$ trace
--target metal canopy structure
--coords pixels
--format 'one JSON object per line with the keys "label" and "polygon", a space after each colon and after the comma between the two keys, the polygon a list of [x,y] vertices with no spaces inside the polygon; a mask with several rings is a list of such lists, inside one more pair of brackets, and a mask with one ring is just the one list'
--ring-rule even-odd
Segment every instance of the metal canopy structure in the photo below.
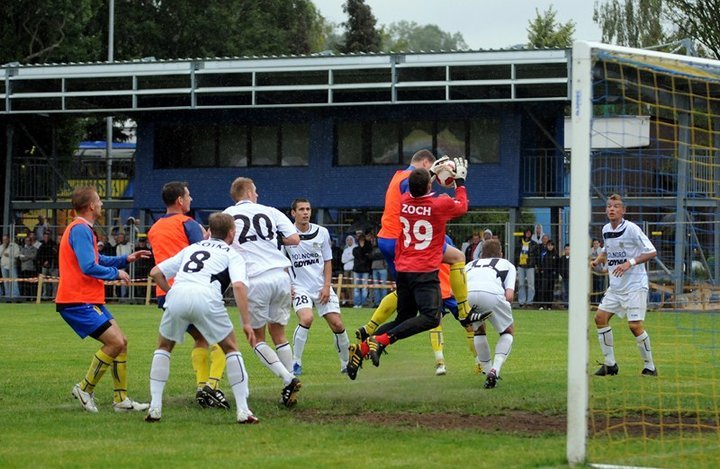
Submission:
{"label": "metal canopy structure", "polygon": [[0,115],[50,113],[102,114],[169,110],[328,106],[353,106],[389,104],[507,102],[524,101],[569,101],[568,75],[570,50],[508,50],[496,51],[354,55],[328,55],[171,60],[144,59],[139,61],[30,65],[8,64],[1,66],[0,97],[2,101]]}

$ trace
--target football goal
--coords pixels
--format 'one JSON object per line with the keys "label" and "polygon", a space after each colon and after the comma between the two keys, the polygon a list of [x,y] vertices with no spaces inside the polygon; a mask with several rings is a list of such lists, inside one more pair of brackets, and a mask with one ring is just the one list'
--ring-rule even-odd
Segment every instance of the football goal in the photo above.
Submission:
{"label": "football goal", "polygon": [[[696,57],[577,41],[572,51],[571,122],[571,177],[570,266],[567,459],[572,464],[667,467],[716,467],[720,458],[720,356],[720,258],[720,62]],[[627,320],[614,316],[610,322],[617,375],[594,376],[604,357],[589,300],[591,278],[589,266],[591,239],[596,238],[615,247],[615,261],[619,263],[626,246],[620,232],[602,234],[608,219],[606,208],[611,194],[621,195],[626,211],[624,219],[635,223],[654,246],[658,256],[644,265],[648,276],[648,311],[643,323],[651,341],[651,352],[658,376],[641,375],[644,365],[643,345],[630,331]],[[633,267],[626,275],[639,272]]]}

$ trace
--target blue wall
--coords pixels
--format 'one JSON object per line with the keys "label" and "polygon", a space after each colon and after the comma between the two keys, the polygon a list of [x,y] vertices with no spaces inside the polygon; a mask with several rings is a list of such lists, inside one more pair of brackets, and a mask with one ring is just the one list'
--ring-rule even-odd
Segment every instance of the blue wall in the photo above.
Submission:
{"label": "blue wall", "polygon": [[[426,120],[431,119],[465,119],[477,116],[501,116],[500,164],[470,165],[467,185],[471,208],[520,206],[520,194],[521,114],[509,107],[501,108],[475,105],[407,106],[352,108],[231,111],[174,113],[170,115],[148,114],[139,120],[136,159],[135,209],[164,210],[160,195],[163,184],[172,180],[187,181],[190,185],[194,209],[222,209],[233,203],[228,193],[231,182],[238,176],[252,177],[257,187],[260,203],[286,209],[295,197],[306,197],[318,208],[383,208],[385,190],[393,172],[404,167],[388,165],[380,166],[333,166],[333,126],[336,118],[363,120],[380,119]],[[309,167],[279,167],[154,169],[154,131],[155,123],[176,122],[221,122],[226,121],[256,123],[301,121],[310,123],[310,146]]]}

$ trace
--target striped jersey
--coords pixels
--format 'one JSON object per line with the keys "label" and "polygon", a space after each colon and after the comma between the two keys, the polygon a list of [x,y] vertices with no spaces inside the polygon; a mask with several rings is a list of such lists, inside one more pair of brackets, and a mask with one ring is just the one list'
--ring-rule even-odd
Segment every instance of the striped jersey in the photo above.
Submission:
{"label": "striped jersey", "polygon": [[497,294],[505,294],[506,289],[515,289],[516,273],[516,269],[514,265],[506,259],[502,258],[481,258],[468,263],[465,267],[468,291],[479,291]]}
{"label": "striped jersey", "polygon": [[269,270],[290,267],[290,262],[281,250],[281,239],[296,232],[295,226],[286,215],[275,208],[255,203],[249,200],[243,200],[232,206],[227,208],[224,212],[234,217],[236,228],[236,236],[232,245],[246,261],[248,274],[250,278],[257,276]]}
{"label": "striped jersey", "polygon": [[293,285],[314,293],[321,290],[324,284],[324,271],[325,261],[332,261],[332,252],[330,236],[327,229],[318,225],[310,223],[309,230],[305,232],[297,231],[300,237],[299,245],[283,246],[291,262],[291,277]]}
{"label": "striped jersey", "polygon": [[609,274],[609,287],[616,293],[628,292],[648,288],[648,278],[645,263],[636,265],[619,277],[613,275],[614,270],[620,265],[631,259],[648,252],[654,252],[655,248],[643,231],[636,224],[623,219],[614,230],[609,222],[602,229],[604,244],[603,250],[607,257],[607,266]]}
{"label": "striped jersey", "polygon": [[212,289],[212,295],[222,300],[223,293],[232,283],[241,282],[247,286],[248,281],[245,263],[238,253],[222,240],[210,238],[187,246],[174,256],[160,263],[158,267],[167,279],[174,278],[173,289],[189,285],[207,286]]}

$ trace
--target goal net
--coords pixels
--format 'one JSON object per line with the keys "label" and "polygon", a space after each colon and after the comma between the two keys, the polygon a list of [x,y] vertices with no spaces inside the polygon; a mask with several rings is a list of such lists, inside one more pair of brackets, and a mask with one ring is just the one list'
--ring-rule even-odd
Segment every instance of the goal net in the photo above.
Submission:
{"label": "goal net", "polygon": [[[568,408],[567,458],[569,462],[654,467],[714,467],[720,460],[720,314],[720,258],[720,61],[578,41],[573,47],[572,72],[571,149],[570,305],[569,309]],[[628,327],[627,319],[612,317],[613,351],[620,372],[614,376],[593,376],[604,360],[589,296],[609,283],[600,271],[591,275],[588,267],[593,237],[603,242],[602,227],[608,220],[605,209],[610,194],[620,194],[626,207],[625,219],[636,223],[656,248],[657,257],[646,264],[649,279],[648,310],[644,323],[658,377],[641,376],[644,365],[642,347]]]}

